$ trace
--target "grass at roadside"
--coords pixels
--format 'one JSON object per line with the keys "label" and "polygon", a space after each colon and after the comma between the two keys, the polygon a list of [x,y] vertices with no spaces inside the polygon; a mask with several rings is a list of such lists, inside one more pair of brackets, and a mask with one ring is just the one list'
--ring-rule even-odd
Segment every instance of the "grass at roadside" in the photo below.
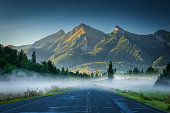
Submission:
{"label": "grass at roadside", "polygon": [[55,95],[53,94],[58,94],[70,91],[73,89],[69,88],[65,88],[65,89],[63,88],[61,89],[55,86],[51,86],[53,87],[49,89],[45,92],[47,93],[44,93],[40,90],[32,90],[28,89],[28,90],[23,93],[25,94],[8,94],[0,93],[0,105],[9,103],[16,102],[24,100],[38,97],[46,96]]}
{"label": "grass at roadside", "polygon": [[129,90],[122,90],[116,89],[112,89],[110,90],[118,94],[122,95],[131,99],[133,99],[138,101],[149,105],[162,110],[165,111],[170,112],[170,93],[166,93],[152,92],[137,92]]}

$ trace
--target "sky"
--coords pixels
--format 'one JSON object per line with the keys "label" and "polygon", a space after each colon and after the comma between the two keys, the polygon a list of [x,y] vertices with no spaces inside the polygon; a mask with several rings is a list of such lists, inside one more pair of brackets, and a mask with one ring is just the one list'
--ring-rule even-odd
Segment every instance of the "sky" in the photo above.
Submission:
{"label": "sky", "polygon": [[152,34],[158,30],[162,29],[170,31],[170,6],[169,8],[170,0],[0,0],[0,44],[7,45],[11,44],[17,46],[22,45],[31,44],[40,39],[44,37],[54,33],[62,29],[66,32],[70,31],[72,29],[81,23],[83,23],[102,31],[106,33],[111,33],[114,29],[115,25],[118,25],[124,29],[130,32],[138,34]]}

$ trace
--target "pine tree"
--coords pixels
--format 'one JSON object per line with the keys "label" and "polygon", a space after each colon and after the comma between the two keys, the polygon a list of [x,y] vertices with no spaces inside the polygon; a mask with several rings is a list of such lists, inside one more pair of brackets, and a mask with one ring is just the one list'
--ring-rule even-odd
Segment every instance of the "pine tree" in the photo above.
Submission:
{"label": "pine tree", "polygon": [[101,71],[97,70],[96,71],[95,77],[98,77],[99,76],[99,72]]}
{"label": "pine tree", "polygon": [[94,74],[92,72],[91,74],[91,78],[94,78]]}
{"label": "pine tree", "polygon": [[32,54],[32,59],[31,59],[34,64],[36,64],[36,55],[34,50]]}
{"label": "pine tree", "polygon": [[143,68],[141,71],[141,74],[144,74]]}
{"label": "pine tree", "polygon": [[170,61],[167,65],[165,70],[163,70],[163,71],[159,77],[158,78],[156,82],[155,81],[155,86],[164,85],[164,86],[168,86],[169,88],[170,84]]}
{"label": "pine tree", "polygon": [[132,74],[132,70],[129,70],[128,74]]}
{"label": "pine tree", "polygon": [[28,60],[26,55],[22,49],[19,54],[19,58],[18,67],[21,68],[28,69]]}
{"label": "pine tree", "polygon": [[42,62],[41,72],[46,73],[50,72],[47,70],[49,70],[48,63],[45,61]]}
{"label": "pine tree", "polygon": [[107,71],[108,75],[109,80],[110,79],[113,79],[114,78],[114,74],[116,71],[116,69],[113,70],[112,63],[112,61],[110,61],[109,67]]}
{"label": "pine tree", "polygon": [[139,74],[140,71],[136,66],[133,71],[133,74]]}
{"label": "pine tree", "polygon": [[62,67],[61,71],[61,75],[65,75],[66,73],[64,67]]}
{"label": "pine tree", "polygon": [[65,72],[67,75],[69,71],[68,69],[68,67]]}

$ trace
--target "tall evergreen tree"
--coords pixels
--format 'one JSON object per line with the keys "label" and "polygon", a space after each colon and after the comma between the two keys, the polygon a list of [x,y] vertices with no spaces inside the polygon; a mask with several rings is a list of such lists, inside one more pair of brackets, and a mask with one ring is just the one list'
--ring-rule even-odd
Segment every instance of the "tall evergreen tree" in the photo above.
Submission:
{"label": "tall evergreen tree", "polygon": [[99,76],[99,72],[101,71],[97,70],[96,71],[95,77],[98,77]]}
{"label": "tall evergreen tree", "polygon": [[22,49],[19,54],[19,59],[18,66],[19,68],[28,69],[28,60],[26,55]]}
{"label": "tall evergreen tree", "polygon": [[116,72],[116,69],[113,70],[112,63],[112,61],[110,61],[109,67],[107,71],[108,75],[108,77],[111,81],[114,77],[114,73]]}
{"label": "tall evergreen tree", "polygon": [[170,61],[167,65],[165,70],[162,71],[164,72],[160,74],[162,75],[160,75],[155,83],[155,86],[163,85],[169,87],[170,87]]}
{"label": "tall evergreen tree", "polygon": [[129,70],[128,74],[132,74],[132,70]]}
{"label": "tall evergreen tree", "polygon": [[91,76],[91,78],[94,78],[94,75],[92,71]]}
{"label": "tall evergreen tree", "polygon": [[61,72],[62,75],[65,75],[66,73],[65,69],[63,68],[65,67],[62,67]]}
{"label": "tall evergreen tree", "polygon": [[140,71],[136,66],[133,71],[133,74],[139,74],[140,72]]}
{"label": "tall evergreen tree", "polygon": [[68,67],[65,72],[66,72],[67,75],[68,73],[69,72]]}
{"label": "tall evergreen tree", "polygon": [[143,68],[141,71],[141,74],[144,74]]}
{"label": "tall evergreen tree", "polygon": [[49,70],[48,63],[45,61],[42,62],[41,72],[46,73],[50,72],[47,70]]}
{"label": "tall evergreen tree", "polygon": [[32,59],[31,59],[34,64],[36,64],[36,55],[34,50],[32,54]]}

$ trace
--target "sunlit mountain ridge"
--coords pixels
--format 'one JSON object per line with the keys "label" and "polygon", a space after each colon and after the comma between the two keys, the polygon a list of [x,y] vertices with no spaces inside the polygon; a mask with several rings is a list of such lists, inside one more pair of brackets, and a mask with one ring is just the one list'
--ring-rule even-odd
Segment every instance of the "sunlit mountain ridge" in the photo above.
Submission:
{"label": "sunlit mountain ridge", "polygon": [[[128,32],[122,28],[117,25],[110,34],[106,34],[99,30],[93,28],[87,25],[82,23],[67,33],[62,30],[54,34],[48,36],[38,41],[33,44],[28,46],[28,48],[23,48],[27,54],[30,59],[33,51],[35,51],[39,62],[45,60],[51,60],[56,66],[60,68],[64,66],[67,68],[80,70],[87,67],[82,66],[83,64],[93,65],[89,67],[94,71],[94,70],[100,69],[100,64],[96,62],[104,62],[101,64],[104,64],[110,60],[114,61],[114,66],[119,69],[123,69],[124,72],[135,67],[138,67],[142,69],[146,69],[149,66],[161,67],[167,64],[170,60],[170,32],[163,30],[158,31],[153,34],[145,35],[140,35]],[[21,49],[21,45],[20,48],[15,47],[15,49]]]}

